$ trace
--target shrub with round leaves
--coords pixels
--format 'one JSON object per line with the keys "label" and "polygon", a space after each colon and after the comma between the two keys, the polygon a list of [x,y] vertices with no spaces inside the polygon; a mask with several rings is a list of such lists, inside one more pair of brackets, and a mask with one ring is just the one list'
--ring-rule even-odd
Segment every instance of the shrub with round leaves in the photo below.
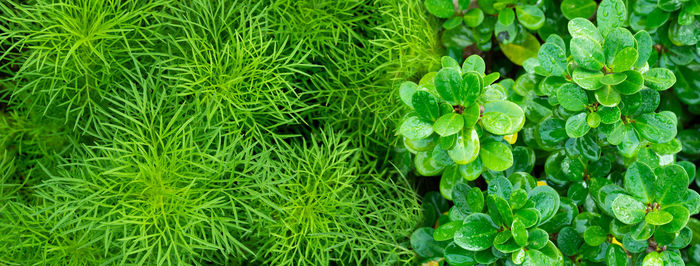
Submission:
{"label": "shrub with round leaves", "polygon": [[443,56],[442,67],[439,71],[426,74],[419,83],[405,82],[400,86],[400,94],[402,101],[412,109],[404,118],[398,131],[403,137],[405,147],[415,155],[415,166],[418,173],[425,176],[444,175],[459,175],[468,180],[473,180],[485,170],[503,171],[513,166],[513,153],[510,145],[503,136],[510,139],[515,138],[525,122],[525,115],[521,107],[507,99],[507,90],[502,83],[492,83],[500,77],[498,73],[484,75],[485,63],[479,56],[470,56],[461,67],[453,58]]}

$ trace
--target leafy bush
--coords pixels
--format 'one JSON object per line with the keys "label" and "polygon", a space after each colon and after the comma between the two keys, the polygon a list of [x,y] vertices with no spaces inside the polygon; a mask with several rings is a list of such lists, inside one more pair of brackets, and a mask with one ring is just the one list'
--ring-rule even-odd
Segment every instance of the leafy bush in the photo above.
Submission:
{"label": "leafy bush", "polygon": [[[415,154],[415,173],[422,175],[441,175],[438,194],[425,194],[423,203],[426,220],[412,235],[411,244],[420,257],[430,261],[452,265],[469,265],[498,263],[532,265],[561,265],[599,263],[610,265],[679,265],[696,262],[690,253],[685,258],[681,250],[691,244],[694,233],[692,216],[700,212],[700,194],[690,187],[695,179],[696,168],[681,151],[694,153],[694,131],[682,131],[684,109],[673,107],[665,91],[677,84],[686,92],[700,90],[696,83],[688,83],[683,71],[674,71],[669,59],[656,59],[660,32],[640,29],[633,33],[627,29],[627,10],[623,1],[605,0],[597,7],[596,24],[582,17],[571,17],[567,24],[568,35],[548,34],[534,56],[522,61],[524,70],[514,79],[488,80],[482,90],[473,89],[468,85],[483,83],[466,81],[470,75],[459,71],[457,62],[444,64],[442,70],[425,75],[420,84],[404,83],[401,90],[404,101],[415,110],[408,113],[399,132],[404,136],[404,146]],[[449,107],[460,108],[453,95],[476,95],[477,103],[474,112],[461,122]],[[454,156],[461,147],[448,140],[451,133],[461,137],[473,131],[477,133],[471,139],[468,165]],[[505,101],[514,107],[490,113],[488,105],[501,104]],[[473,55],[464,60],[465,67],[482,61]],[[500,98],[491,98],[487,91],[501,90]],[[488,130],[492,125],[500,125],[501,131]],[[453,78],[445,73],[455,67]],[[540,174],[539,180],[530,174]]]}

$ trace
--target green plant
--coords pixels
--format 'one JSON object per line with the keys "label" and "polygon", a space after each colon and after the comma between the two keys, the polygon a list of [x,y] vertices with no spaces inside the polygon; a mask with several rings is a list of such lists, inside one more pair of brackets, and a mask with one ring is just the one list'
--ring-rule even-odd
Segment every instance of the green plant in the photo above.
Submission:
{"label": "green plant", "polygon": [[[452,179],[462,177],[468,180],[474,180],[485,170],[503,171],[513,165],[513,154],[510,146],[501,135],[513,141],[525,122],[525,115],[522,109],[516,104],[507,100],[507,90],[505,86],[510,86],[512,81],[493,84],[499,77],[498,73],[484,75],[484,62],[479,56],[471,56],[465,60],[464,64],[460,67],[455,60],[449,57],[443,57],[442,62],[443,67],[440,71],[427,74],[422,78],[420,83],[406,82],[401,85],[400,92],[402,101],[412,109],[403,119],[399,132],[404,138],[404,146],[415,155],[415,164],[417,172],[422,175],[430,176],[442,174],[448,178],[442,178],[448,192],[453,183]],[[450,193],[444,193],[446,198],[450,199]]]}

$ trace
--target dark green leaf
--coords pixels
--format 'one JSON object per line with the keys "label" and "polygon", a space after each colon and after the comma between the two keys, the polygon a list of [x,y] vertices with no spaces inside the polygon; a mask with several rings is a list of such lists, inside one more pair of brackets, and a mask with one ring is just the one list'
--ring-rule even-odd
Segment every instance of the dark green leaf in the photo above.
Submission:
{"label": "dark green leaf", "polygon": [[433,239],[437,241],[443,241],[450,240],[454,238],[454,233],[461,227],[462,223],[462,221],[453,221],[440,225],[433,233]]}
{"label": "dark green leaf", "polygon": [[569,83],[560,87],[557,91],[557,98],[561,106],[567,110],[576,112],[577,111],[583,111],[588,103],[588,98],[586,92],[578,86],[574,84]]}
{"label": "dark green leaf", "polygon": [[439,116],[439,110],[438,101],[433,95],[426,91],[418,91],[413,94],[412,99],[412,104],[414,108],[420,117],[426,120],[431,121],[435,121]]}
{"label": "dark green leaf", "polygon": [[598,7],[596,19],[597,19],[597,25],[603,38],[607,36],[609,32],[618,27],[624,26],[625,22],[627,19],[627,10],[625,5],[623,1],[619,0],[603,0]]}
{"label": "dark green leaf", "polygon": [[462,84],[462,79],[458,70],[453,68],[442,68],[437,74],[435,78],[435,86],[437,90],[441,97],[451,105],[464,104],[461,100],[465,97],[463,95]]}
{"label": "dark green leaf", "polygon": [[658,91],[662,91],[667,89],[674,85],[676,81],[676,78],[674,74],[671,70],[664,68],[653,68],[644,73],[644,77],[643,80],[645,85],[650,88],[654,89]]}
{"label": "dark green leaf", "polygon": [[597,5],[595,1],[591,0],[565,0],[561,3],[560,8],[563,14],[567,19],[582,18],[588,18],[592,16],[595,12]]}
{"label": "dark green leaf", "polygon": [[443,247],[439,245],[439,243],[433,239],[433,228],[427,227],[422,227],[413,232],[410,239],[412,249],[420,256],[423,257],[433,257],[442,256],[444,251]]}
{"label": "dark green leaf", "polygon": [[602,46],[604,40],[603,37],[596,26],[592,22],[587,19],[583,18],[572,18],[568,23],[568,30],[572,38],[582,37],[590,39],[598,43],[599,46]]}
{"label": "dark green leaf", "polygon": [[550,43],[544,43],[540,48],[538,53],[538,57],[540,64],[545,70],[553,75],[558,76],[562,76],[566,71],[567,64],[565,51],[557,45]]}
{"label": "dark green leaf", "polygon": [[614,245],[609,245],[607,250],[606,253],[606,264],[609,266],[627,266],[628,264],[627,254],[623,248],[617,245],[612,244]]}
{"label": "dark green leaf", "polygon": [[612,203],[612,210],[616,218],[622,222],[626,224],[634,224],[638,223],[644,219],[645,213],[645,205],[638,200],[629,196],[623,194],[618,196]]}
{"label": "dark green leaf", "polygon": [[644,163],[634,162],[628,168],[625,174],[624,185],[627,192],[640,199],[644,203],[651,203],[654,201],[656,193],[656,177],[652,169]]}
{"label": "dark green leaf", "polygon": [[571,53],[573,57],[577,64],[586,69],[593,71],[597,71],[602,69],[604,65],[605,60],[602,47],[596,42],[589,38],[585,37],[575,37],[570,40]]}
{"label": "dark green leaf", "polygon": [[476,265],[477,263],[475,259],[475,254],[473,251],[469,251],[462,248],[453,242],[448,244],[444,251],[444,257],[447,262],[451,265],[467,266]]}
{"label": "dark green leaf", "polygon": [[455,243],[466,250],[477,251],[485,250],[492,246],[495,238],[498,232],[498,227],[496,226],[488,215],[480,213],[473,213],[466,218],[462,226],[455,232],[454,237]]}
{"label": "dark green leaf", "polygon": [[540,215],[540,219],[539,224],[543,224],[552,218],[559,208],[560,202],[559,196],[554,189],[548,186],[538,186],[529,192],[530,199],[535,203],[535,208],[539,211]]}
{"label": "dark green leaf", "polygon": [[595,246],[601,245],[606,240],[607,236],[607,232],[603,230],[600,226],[593,226],[586,228],[586,229],[584,233],[584,240],[588,245]]}
{"label": "dark green leaf", "polygon": [[572,77],[574,82],[581,87],[587,90],[596,90],[602,86],[601,80],[604,76],[603,72],[599,71],[592,71],[581,68],[578,68],[573,71]]}
{"label": "dark green leaf", "polygon": [[425,0],[424,4],[427,10],[432,14],[440,18],[448,18],[453,15],[455,11],[454,6],[451,0]]}
{"label": "dark green leaf", "polygon": [[644,79],[640,73],[632,70],[628,70],[621,73],[627,77],[620,83],[613,86],[620,94],[627,95],[633,94],[640,91],[644,82]]}
{"label": "dark green leaf", "polygon": [[677,121],[674,114],[668,111],[660,113],[650,113],[644,114],[636,118],[633,124],[634,128],[638,131],[641,136],[652,143],[664,143],[670,141],[677,133],[676,125]]}

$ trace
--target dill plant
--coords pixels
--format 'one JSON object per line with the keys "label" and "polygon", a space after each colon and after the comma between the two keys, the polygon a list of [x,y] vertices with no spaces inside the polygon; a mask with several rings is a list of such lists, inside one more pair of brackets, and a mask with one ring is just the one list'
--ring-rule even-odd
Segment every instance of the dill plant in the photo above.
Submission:
{"label": "dill plant", "polygon": [[74,1],[40,1],[30,4],[23,4],[12,1],[0,4],[2,18],[0,41],[7,46],[0,57],[10,69],[16,69],[11,80],[17,84],[10,93],[12,102],[20,104],[29,110],[47,117],[62,119],[82,131],[98,131],[98,111],[104,107],[104,100],[116,92],[112,84],[123,79],[123,72],[134,67],[133,58],[152,54],[149,48],[156,40],[151,23],[157,21],[158,11],[168,2],[164,1],[102,1],[76,0]]}
{"label": "dill plant", "polygon": [[389,265],[409,262],[412,258],[412,253],[404,243],[414,224],[413,218],[419,213],[416,195],[404,178],[390,181],[386,173],[369,170],[357,164],[361,152],[350,145],[351,141],[344,139],[346,135],[326,129],[316,133],[307,141],[300,141],[282,149],[275,155],[277,168],[282,169],[274,178],[282,181],[276,185],[276,192],[268,200],[280,209],[271,213],[274,221],[264,222],[264,230],[259,232],[258,259],[265,264],[284,265],[326,265],[331,263],[365,265]]}

